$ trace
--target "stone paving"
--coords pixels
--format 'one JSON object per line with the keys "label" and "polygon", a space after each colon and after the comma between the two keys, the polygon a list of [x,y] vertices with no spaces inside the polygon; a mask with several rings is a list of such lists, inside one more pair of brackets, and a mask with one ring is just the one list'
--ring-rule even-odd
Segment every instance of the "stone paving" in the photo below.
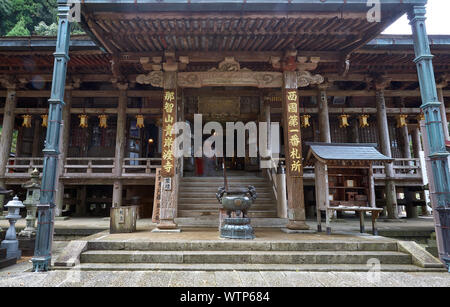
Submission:
{"label": "stone paving", "polygon": [[82,271],[53,271],[45,273],[17,272],[0,272],[0,287],[125,287],[236,287],[357,287],[362,286],[367,287],[450,287],[450,273],[409,273],[383,272],[377,273],[347,272],[269,272],[265,271],[249,272],[236,271],[218,272],[192,271],[187,272],[173,271],[120,272]]}

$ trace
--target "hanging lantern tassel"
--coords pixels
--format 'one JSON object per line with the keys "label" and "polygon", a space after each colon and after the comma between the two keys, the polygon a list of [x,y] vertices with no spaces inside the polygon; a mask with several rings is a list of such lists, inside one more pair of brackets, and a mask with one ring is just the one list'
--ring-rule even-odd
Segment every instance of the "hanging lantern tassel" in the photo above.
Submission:
{"label": "hanging lantern tassel", "polygon": [[366,114],[364,114],[359,116],[359,124],[361,128],[369,127],[368,119],[370,116]]}
{"label": "hanging lantern tassel", "polygon": [[85,114],[81,114],[83,115],[79,115],[80,122],[79,127],[83,128],[87,128],[88,126],[88,116]]}
{"label": "hanging lantern tassel", "polygon": [[311,116],[309,115],[302,115],[301,118],[301,127],[304,128],[310,127],[311,123],[310,125],[310,120]]}
{"label": "hanging lantern tassel", "polygon": [[42,115],[41,114],[42,122],[41,126],[47,128],[48,126],[48,115],[46,114]]}
{"label": "hanging lantern tassel", "polygon": [[408,116],[409,115],[401,114],[397,116],[397,128],[399,128],[403,127],[407,125],[406,120],[406,119]]}
{"label": "hanging lantern tassel", "polygon": [[339,116],[340,122],[340,128],[345,128],[350,126],[348,122],[349,116],[349,115],[344,114]]}
{"label": "hanging lantern tassel", "polygon": [[22,127],[31,128],[32,124],[31,125],[32,116],[30,115],[24,115],[22,116],[23,120]]}
{"label": "hanging lantern tassel", "polygon": [[99,123],[99,127],[102,128],[106,128],[108,127],[107,122],[108,116],[106,115],[99,115],[98,117],[100,122]]}
{"label": "hanging lantern tassel", "polygon": [[137,121],[136,126],[138,128],[143,128],[145,127],[144,120],[144,116],[142,115],[137,115],[136,118]]}

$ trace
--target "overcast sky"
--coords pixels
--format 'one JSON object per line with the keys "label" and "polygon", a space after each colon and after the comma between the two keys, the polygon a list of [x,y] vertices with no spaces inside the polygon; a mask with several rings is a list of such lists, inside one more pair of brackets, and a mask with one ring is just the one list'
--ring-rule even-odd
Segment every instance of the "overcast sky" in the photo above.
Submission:
{"label": "overcast sky", "polygon": [[[427,11],[427,22],[426,20],[427,30],[428,34],[450,34],[450,0],[428,0]],[[411,28],[408,19],[405,15],[390,27],[383,33],[387,34],[411,34]]]}

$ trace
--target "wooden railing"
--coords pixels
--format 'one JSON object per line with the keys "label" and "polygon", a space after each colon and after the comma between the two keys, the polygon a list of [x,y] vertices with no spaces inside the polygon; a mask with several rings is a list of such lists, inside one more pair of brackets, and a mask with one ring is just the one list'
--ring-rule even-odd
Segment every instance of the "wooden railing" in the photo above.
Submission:
{"label": "wooden railing", "polygon": [[156,174],[156,168],[161,167],[161,158],[125,158],[123,162],[122,169],[122,176],[128,176],[145,175]]}
{"label": "wooden railing", "polygon": [[115,158],[66,158],[66,162],[64,166],[64,170],[63,175],[66,176],[89,177],[96,177],[108,175],[110,176],[114,174],[115,164]]}
{"label": "wooden railing", "polygon": [[[66,163],[64,167],[63,176],[90,178],[112,176],[115,174],[115,158],[66,158]],[[156,172],[156,168],[161,167],[161,158],[125,158],[121,167],[121,176],[126,177],[153,176]],[[43,169],[43,158],[10,158],[6,170],[5,177],[9,178],[20,177],[29,177],[29,173],[36,168],[42,173]],[[395,159],[393,167],[396,179],[422,179],[422,167],[419,159]],[[385,178],[385,167],[383,163],[377,163],[373,165],[375,179],[381,179]],[[276,168],[272,167],[271,169],[267,169],[267,175],[273,184],[274,194],[276,195],[277,184],[276,180]],[[310,166],[304,166],[304,179],[314,179],[314,167]],[[278,165],[279,161],[284,159],[278,159],[272,161],[274,165]]]}
{"label": "wooden railing", "polygon": [[42,173],[43,169],[43,158],[10,158],[6,167],[6,172],[5,177],[16,177],[29,176],[28,174],[35,169]]}
{"label": "wooden railing", "polygon": [[[394,163],[393,167],[395,175],[395,178],[400,179],[411,179],[422,178],[422,168],[421,164],[420,159],[395,159],[393,163]],[[374,178],[385,178],[385,167],[383,163],[377,163],[373,166],[374,172]]]}

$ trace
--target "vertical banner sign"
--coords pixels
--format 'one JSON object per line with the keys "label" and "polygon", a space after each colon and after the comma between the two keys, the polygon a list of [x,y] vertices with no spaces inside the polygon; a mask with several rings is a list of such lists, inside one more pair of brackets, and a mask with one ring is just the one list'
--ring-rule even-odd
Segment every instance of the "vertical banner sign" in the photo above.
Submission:
{"label": "vertical banner sign", "polygon": [[161,181],[162,183],[161,176],[161,168],[157,168],[156,171],[155,185],[154,200],[153,207],[152,222],[157,224],[160,220],[160,214],[161,194]]}
{"label": "vertical banner sign", "polygon": [[172,134],[172,130],[176,120],[176,92],[173,90],[167,90],[164,92],[163,107],[163,131],[162,144],[163,148],[162,153],[162,162],[161,177],[173,177],[174,175],[175,161],[173,149],[174,142],[175,138],[175,134]]}
{"label": "vertical banner sign", "polygon": [[288,173],[291,177],[302,177],[303,173],[302,157],[301,140],[300,121],[299,114],[299,102],[297,90],[288,90],[284,93],[286,93],[286,100],[285,100],[287,104],[285,109],[286,115],[287,130],[288,140],[288,144],[285,144],[286,160],[286,166]]}

